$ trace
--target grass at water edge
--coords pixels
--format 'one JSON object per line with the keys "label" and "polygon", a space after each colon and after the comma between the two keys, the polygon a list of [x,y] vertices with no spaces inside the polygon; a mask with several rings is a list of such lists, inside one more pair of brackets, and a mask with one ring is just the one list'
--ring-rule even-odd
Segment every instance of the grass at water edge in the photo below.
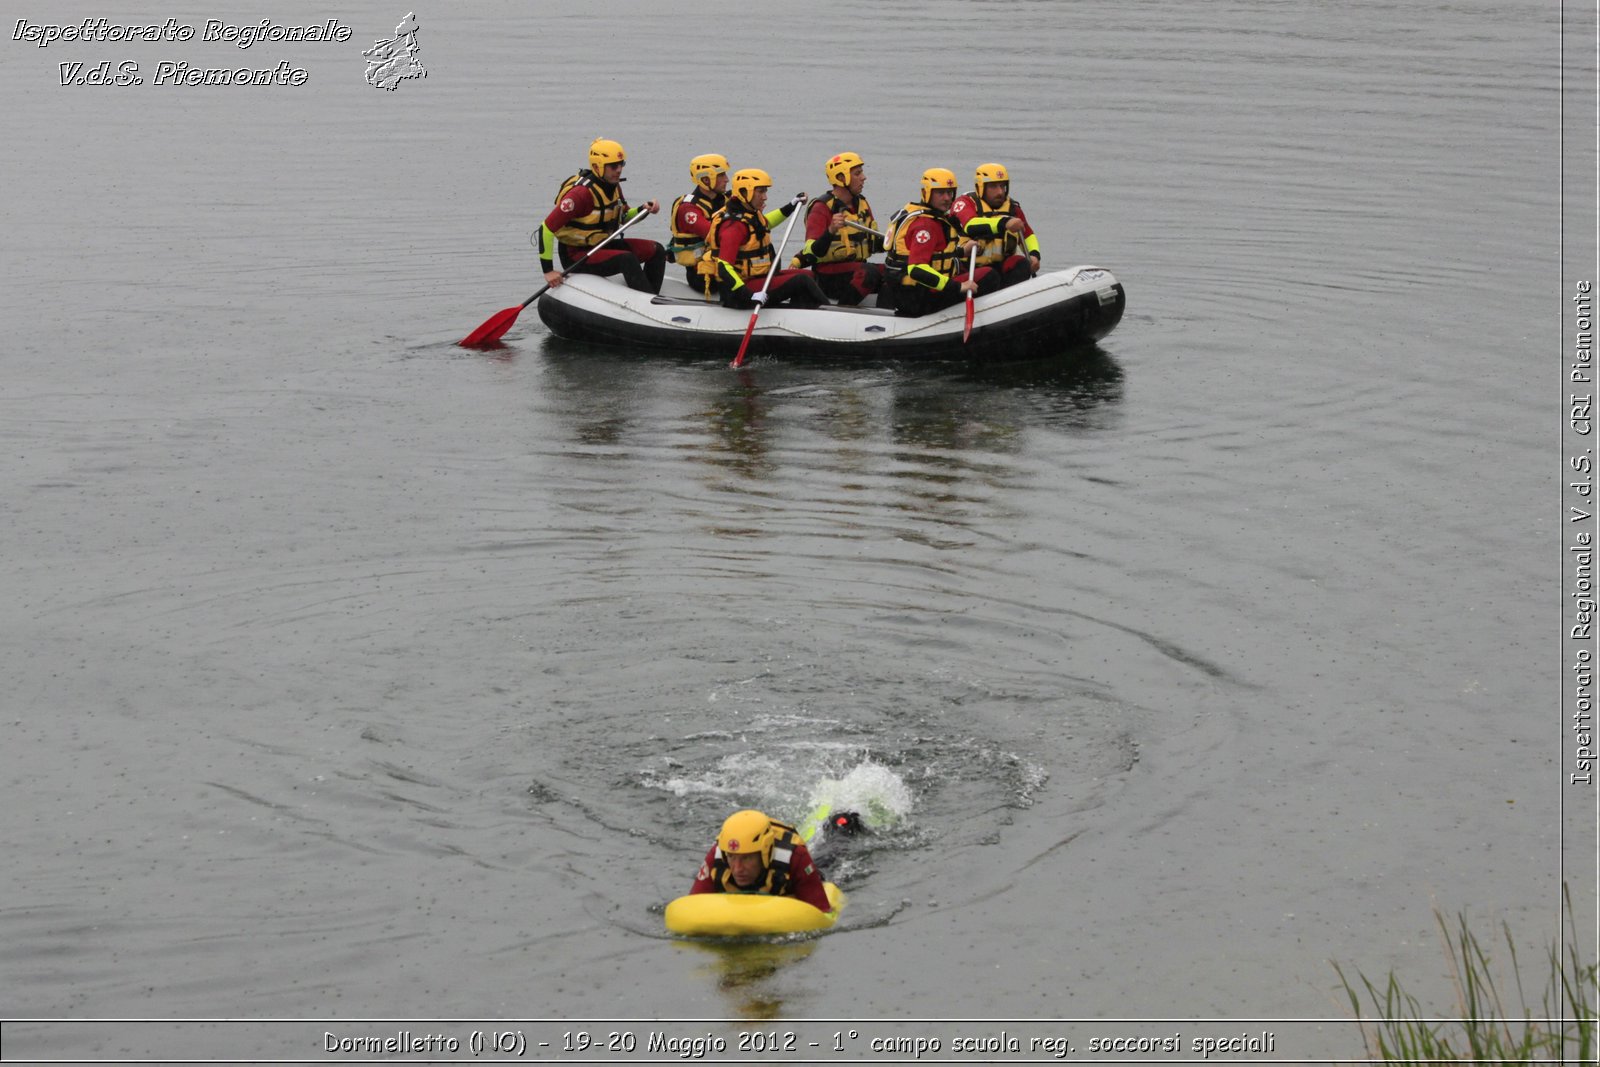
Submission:
{"label": "grass at water edge", "polygon": [[[1393,972],[1379,985],[1358,971],[1353,983],[1336,961],[1333,965],[1359,1022],[1369,1062],[1426,1064],[1441,1063],[1596,1063],[1596,1011],[1600,993],[1596,961],[1584,963],[1579,950],[1569,887],[1563,886],[1564,917],[1562,942],[1548,949],[1549,974],[1537,1014],[1529,1008],[1509,924],[1501,923],[1520,1012],[1510,1013],[1484,947],[1459,912],[1453,929],[1437,907],[1434,912],[1444,943],[1457,996],[1458,1017],[1443,1019],[1425,1014],[1415,997],[1405,991]],[[1363,989],[1375,1013],[1370,1020],[1363,1016],[1361,993]]]}

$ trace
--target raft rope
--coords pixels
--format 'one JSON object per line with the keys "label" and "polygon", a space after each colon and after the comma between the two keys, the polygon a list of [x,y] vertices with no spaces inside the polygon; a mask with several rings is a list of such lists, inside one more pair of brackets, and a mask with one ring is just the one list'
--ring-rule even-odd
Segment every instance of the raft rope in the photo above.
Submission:
{"label": "raft rope", "polygon": [[[987,310],[994,311],[1013,303],[1058,288],[1076,286],[1079,276],[1093,272],[1106,273],[1102,267],[1082,266],[1073,270],[1064,278],[1056,278],[1047,286],[1024,293],[1015,292],[1022,286],[1014,286],[985,296]],[[884,335],[870,335],[855,339],[842,338],[833,334],[810,333],[784,322],[775,326],[787,334],[809,340],[851,343],[869,343]],[[921,317],[929,321],[896,317],[898,323],[917,323],[911,327],[902,326],[893,336],[897,338],[911,337],[947,324],[942,313]],[[638,308],[627,303],[627,296],[613,298],[598,287],[585,289],[590,295],[620,310],[631,313],[646,322],[664,327],[668,324],[641,314]],[[695,333],[742,335],[744,325],[721,328],[700,327]],[[620,288],[622,293],[628,294],[636,291],[606,283],[605,289]],[[705,306],[685,303],[668,305],[684,307]],[[874,314],[873,318],[894,318]],[[961,312],[960,304],[954,310]],[[1086,287],[1092,293],[1094,287]]]}

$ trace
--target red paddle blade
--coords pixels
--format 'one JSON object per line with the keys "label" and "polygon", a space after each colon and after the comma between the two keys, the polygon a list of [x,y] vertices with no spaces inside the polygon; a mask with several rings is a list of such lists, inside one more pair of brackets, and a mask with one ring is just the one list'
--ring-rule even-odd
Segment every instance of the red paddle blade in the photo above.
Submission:
{"label": "red paddle blade", "polygon": [[963,341],[964,345],[969,340],[974,321],[975,309],[974,301],[970,292],[967,297]]}
{"label": "red paddle blade", "polygon": [[462,347],[479,347],[498,341],[511,327],[516,321],[523,307],[518,306],[505,309],[494,314],[458,344]]}

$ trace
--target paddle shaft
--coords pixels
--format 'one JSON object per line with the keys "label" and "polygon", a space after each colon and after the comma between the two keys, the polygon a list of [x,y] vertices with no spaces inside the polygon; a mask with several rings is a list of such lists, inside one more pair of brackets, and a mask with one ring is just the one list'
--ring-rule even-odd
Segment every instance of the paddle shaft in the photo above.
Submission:
{"label": "paddle shaft", "polygon": [[885,233],[858,221],[846,218],[842,220],[845,225],[883,239],[886,239]]}
{"label": "paddle shaft", "polygon": [[[967,342],[970,337],[975,315],[974,293],[969,290],[966,294],[966,313],[963,337],[963,343]],[[969,264],[968,281],[975,285],[976,281],[975,274],[977,248],[975,244],[969,251]]]}
{"label": "paddle shaft", "polygon": [[[770,268],[765,277],[760,291],[764,296],[770,286],[773,277],[777,272],[789,235],[802,212],[805,203],[804,199],[798,199],[788,222],[785,227]],[[753,311],[739,349],[731,365],[735,370],[743,365],[748,347],[760,312],[765,301],[758,301]]]}
{"label": "paddle shaft", "polygon": [[[618,237],[634,224],[646,216],[648,212],[641,208],[635,215],[609,234],[600,242],[591,248],[570,266],[560,272],[560,276],[563,280],[592,255]],[[546,284],[543,288],[531,296],[519,306],[519,311],[525,308],[551,288],[551,284]]]}
{"label": "paddle shaft", "polygon": [[[464,347],[476,347],[496,341],[514,324],[520,312],[549,290],[551,285],[547,284],[518,306],[505,309],[493,315],[458,344]],[[560,277],[564,279],[593,254],[611,242],[648,213],[642,208],[638,213],[586,252],[575,262],[561,272]]]}

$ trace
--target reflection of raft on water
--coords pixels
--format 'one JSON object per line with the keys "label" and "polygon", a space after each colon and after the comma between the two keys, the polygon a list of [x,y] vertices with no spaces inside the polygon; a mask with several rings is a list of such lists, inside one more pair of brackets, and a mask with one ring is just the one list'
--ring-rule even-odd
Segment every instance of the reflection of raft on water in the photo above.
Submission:
{"label": "reflection of raft on water", "polygon": [[831,882],[825,885],[833,909],[825,913],[797,898],[759,894],[703,893],[680,897],[668,904],[665,911],[665,925],[670,932],[692,936],[742,936],[807,932],[827,929],[833,926],[846,901],[845,895]]}

